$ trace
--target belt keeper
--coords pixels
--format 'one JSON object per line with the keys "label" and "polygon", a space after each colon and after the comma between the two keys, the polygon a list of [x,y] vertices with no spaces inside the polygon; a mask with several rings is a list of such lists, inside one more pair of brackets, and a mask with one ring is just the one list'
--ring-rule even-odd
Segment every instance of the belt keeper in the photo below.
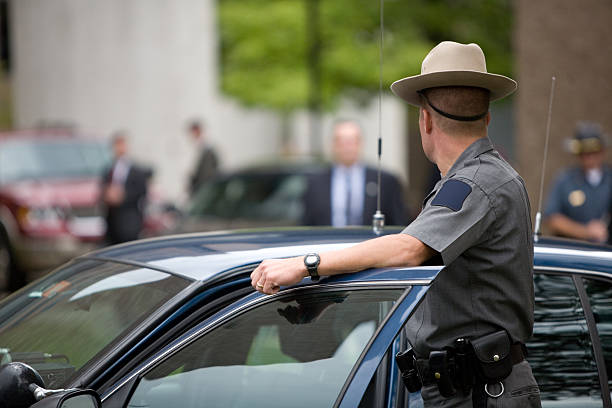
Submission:
{"label": "belt keeper", "polygon": [[429,358],[429,365],[431,373],[434,377],[441,395],[446,398],[454,396],[456,393],[452,380],[452,374],[449,368],[449,357],[447,349],[440,351],[431,351]]}

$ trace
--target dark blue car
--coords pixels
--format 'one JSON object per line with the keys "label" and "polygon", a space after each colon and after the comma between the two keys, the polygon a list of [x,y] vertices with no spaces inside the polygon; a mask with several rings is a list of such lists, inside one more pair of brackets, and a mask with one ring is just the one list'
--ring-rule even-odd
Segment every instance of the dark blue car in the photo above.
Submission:
{"label": "dark blue car", "polygon": [[[322,279],[315,283],[308,280],[267,297],[251,290],[249,274],[263,258],[284,257],[348,246],[374,236],[368,228],[348,229],[282,229],[187,235],[148,240],[104,249],[76,259],[0,303],[0,363],[26,362],[40,374],[47,389],[90,388],[100,395],[103,407],[155,408],[160,407],[422,407],[419,393],[408,394],[402,383],[393,355],[409,347],[403,327],[441,269],[440,265],[372,270]],[[567,241],[541,239],[535,249],[536,326],[528,346],[530,362],[540,386],[544,407],[611,407],[608,374],[612,368],[612,253],[609,248]],[[40,400],[35,406],[68,406],[76,400],[59,401],[69,390]],[[97,406],[94,395],[89,406]]]}

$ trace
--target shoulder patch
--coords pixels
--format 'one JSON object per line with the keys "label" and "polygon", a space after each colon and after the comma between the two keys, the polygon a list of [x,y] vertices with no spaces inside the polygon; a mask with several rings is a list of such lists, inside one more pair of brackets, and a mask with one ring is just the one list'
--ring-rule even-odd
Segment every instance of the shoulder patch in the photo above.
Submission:
{"label": "shoulder patch", "polygon": [[433,206],[441,206],[446,207],[454,211],[460,211],[465,200],[468,197],[472,190],[471,186],[462,181],[452,179],[445,182],[434,198],[431,204]]}

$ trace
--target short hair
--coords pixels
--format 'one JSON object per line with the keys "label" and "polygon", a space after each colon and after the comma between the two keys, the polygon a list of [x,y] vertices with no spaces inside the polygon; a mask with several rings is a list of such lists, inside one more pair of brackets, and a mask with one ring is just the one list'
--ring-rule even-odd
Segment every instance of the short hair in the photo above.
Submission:
{"label": "short hair", "polygon": [[123,130],[119,130],[112,133],[111,138],[111,144],[113,145],[120,141],[127,142],[127,132]]}
{"label": "short hair", "polygon": [[359,132],[360,135],[363,136],[363,128],[359,120],[350,118],[339,118],[335,120],[334,121],[332,125],[332,130],[335,130],[339,126],[345,124],[350,124],[354,125],[358,128]]}
{"label": "short hair", "polygon": [[[441,87],[429,88],[422,91],[425,97],[421,96],[421,105],[425,110],[430,103],[438,109],[453,115],[466,117],[479,115],[489,111],[490,91],[487,89],[478,87],[456,86],[449,86],[447,87]],[[452,133],[481,130],[486,127],[485,117],[472,121],[460,121],[448,118],[441,115],[434,110],[431,112],[437,125],[445,132]]]}
{"label": "short hair", "polygon": [[199,131],[203,130],[204,126],[202,122],[199,120],[195,119],[190,121],[188,126],[189,130],[193,131],[195,130]]}

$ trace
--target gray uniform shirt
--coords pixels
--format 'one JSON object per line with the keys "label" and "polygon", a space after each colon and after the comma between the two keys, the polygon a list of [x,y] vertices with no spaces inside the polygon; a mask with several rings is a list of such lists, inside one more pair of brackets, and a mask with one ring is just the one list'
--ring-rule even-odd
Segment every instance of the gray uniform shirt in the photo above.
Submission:
{"label": "gray uniform shirt", "polygon": [[403,232],[416,238],[441,254],[445,266],[426,295],[425,299],[407,325],[409,339],[419,357],[426,358],[431,350],[439,350],[461,337],[477,337],[503,328],[507,330],[514,341],[526,341],[532,333],[534,301],[533,276],[533,237],[528,196],[523,181],[516,171],[500,157],[487,137],[476,141],[465,150],[425,200],[421,213]]}

